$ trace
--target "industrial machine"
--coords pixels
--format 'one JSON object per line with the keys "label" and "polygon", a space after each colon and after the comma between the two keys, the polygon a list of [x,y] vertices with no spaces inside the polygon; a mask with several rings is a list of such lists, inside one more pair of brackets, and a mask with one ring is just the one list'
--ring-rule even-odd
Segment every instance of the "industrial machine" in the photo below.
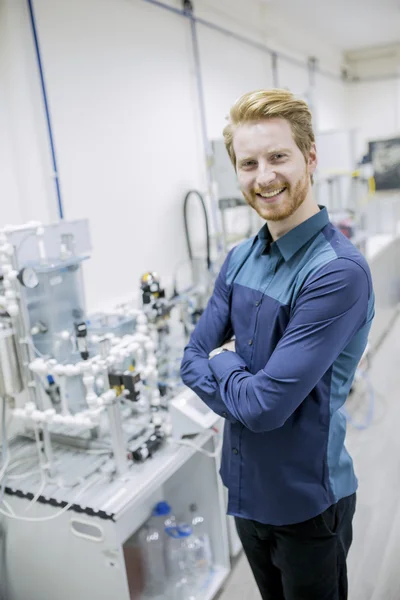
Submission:
{"label": "industrial machine", "polygon": [[[90,450],[99,445],[109,449],[117,472],[122,475],[129,469],[129,460],[141,460],[162,444],[164,435],[163,420],[157,412],[159,398],[157,362],[155,355],[155,343],[152,338],[147,317],[143,311],[130,308],[122,315],[96,315],[92,320],[86,316],[81,265],[91,251],[87,221],[76,221],[44,227],[36,224],[3,232],[0,247],[4,291],[2,320],[2,396],[11,398],[24,389],[29,393],[28,403],[14,409],[13,415],[22,422],[27,436],[37,431],[43,439],[43,452],[49,474],[55,472],[53,443]],[[147,451],[138,451],[138,441],[148,447]]]}
{"label": "industrial machine", "polygon": [[[0,231],[0,402],[2,410],[2,449],[0,465],[0,543],[3,559],[0,565],[0,591],[9,599],[27,600],[26,583],[18,580],[14,546],[19,538],[21,526],[28,523],[46,534],[45,524],[55,518],[76,536],[96,542],[108,537],[97,532],[109,529],[111,537],[111,522],[120,523],[120,516],[136,503],[139,496],[162,480],[160,469],[172,473],[205,444],[204,456],[214,457],[215,415],[188,391],[183,403],[178,363],[197,302],[188,293],[168,300],[156,273],[146,273],[140,282],[141,304],[128,303],[108,313],[87,315],[81,264],[89,258],[91,249],[88,222],[81,220],[45,226],[33,222],[23,226],[7,227]],[[107,579],[98,587],[105,592],[92,598],[128,597],[128,577],[124,575],[117,583]],[[109,562],[121,560],[125,553],[123,544],[147,516],[141,507],[141,517],[137,510],[121,540],[120,550],[107,553]],[[87,584],[83,583],[72,591],[57,595],[60,599],[73,597],[85,599],[80,594]],[[39,555],[24,561],[32,565],[32,576],[44,566]],[[33,600],[50,597],[42,585],[28,596]],[[198,447],[192,440],[180,440],[184,435],[205,434]],[[10,440],[6,429],[7,423],[12,417],[16,432]],[[28,546],[20,540],[18,552],[22,561]],[[83,524],[78,515],[88,518],[98,525]],[[209,477],[214,481],[216,468],[212,466]],[[225,556],[225,549],[217,550],[215,556]],[[72,513],[77,515],[69,524],[67,516]],[[180,398],[169,411],[170,405],[175,397]],[[170,319],[175,310],[179,319]],[[181,329],[176,334],[176,320]]]}

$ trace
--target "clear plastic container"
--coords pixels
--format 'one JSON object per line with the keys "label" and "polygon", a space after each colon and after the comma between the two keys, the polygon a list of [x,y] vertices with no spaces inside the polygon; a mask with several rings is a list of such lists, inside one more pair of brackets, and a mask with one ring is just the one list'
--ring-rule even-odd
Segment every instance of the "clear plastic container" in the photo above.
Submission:
{"label": "clear plastic container", "polygon": [[166,561],[166,531],[172,528],[175,522],[175,518],[172,514],[171,507],[165,502],[161,502],[154,507],[151,518],[139,534],[139,541],[142,553],[145,571],[145,597],[154,600],[165,600],[168,581],[167,582]]}
{"label": "clear plastic container", "polygon": [[169,600],[195,600],[198,598],[193,591],[191,582],[184,576],[183,577],[171,583],[170,591],[168,596]]}
{"label": "clear plastic container", "polygon": [[162,530],[158,530],[152,523],[144,526],[139,535],[139,539],[145,573],[145,597],[151,599],[159,599],[163,598],[163,591],[166,585],[166,574],[164,556],[164,547]]}
{"label": "clear plastic container", "polygon": [[210,538],[208,533],[206,521],[199,511],[196,504],[192,504],[189,509],[190,511],[190,523],[195,541],[196,551],[195,555],[198,586],[201,589],[207,587],[211,577],[213,564]]}
{"label": "clear plastic container", "polygon": [[167,572],[170,584],[170,596],[171,600],[196,600],[199,587],[199,580],[196,565],[197,542],[189,525],[183,524],[178,526],[168,528],[167,533]]}

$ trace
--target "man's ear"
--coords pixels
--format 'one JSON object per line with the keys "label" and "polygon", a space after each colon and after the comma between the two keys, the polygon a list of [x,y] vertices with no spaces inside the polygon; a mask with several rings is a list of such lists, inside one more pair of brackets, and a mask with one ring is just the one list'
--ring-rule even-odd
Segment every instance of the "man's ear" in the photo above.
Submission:
{"label": "man's ear", "polygon": [[314,174],[318,164],[317,153],[316,146],[314,142],[311,146],[309,153],[308,160],[308,165],[309,171],[311,175]]}

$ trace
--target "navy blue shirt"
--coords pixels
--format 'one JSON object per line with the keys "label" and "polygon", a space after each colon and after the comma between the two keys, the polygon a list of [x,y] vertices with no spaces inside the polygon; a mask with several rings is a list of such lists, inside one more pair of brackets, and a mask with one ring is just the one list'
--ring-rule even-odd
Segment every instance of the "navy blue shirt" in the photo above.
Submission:
{"label": "navy blue shirt", "polygon": [[[272,525],[299,523],[318,515],[340,499],[354,493],[358,487],[352,461],[345,447],[346,418],[341,409],[348,395],[358,363],[365,349],[374,311],[374,297],[369,267],[364,257],[340,231],[330,223],[326,209],[322,207],[319,212],[273,243],[266,224],[255,237],[234,248],[228,255],[216,281],[214,292],[185,350],[181,368],[182,379],[213,411],[225,418],[221,476],[229,492],[228,513]],[[236,336],[236,352],[224,352],[209,360],[209,352],[232,337]]]}

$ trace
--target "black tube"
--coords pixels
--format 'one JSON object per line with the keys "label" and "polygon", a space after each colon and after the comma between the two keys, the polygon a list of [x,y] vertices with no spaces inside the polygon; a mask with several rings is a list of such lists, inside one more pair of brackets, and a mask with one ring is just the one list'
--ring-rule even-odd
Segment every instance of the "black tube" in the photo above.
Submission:
{"label": "black tube", "polygon": [[186,195],[184,201],[183,212],[185,233],[188,250],[189,257],[190,261],[193,261],[193,255],[189,232],[188,223],[188,205],[190,197],[193,193],[200,201],[203,208],[205,224],[206,235],[207,263],[207,269],[210,270],[211,266],[210,236],[209,228],[209,224],[207,212],[203,197],[201,193],[196,190],[190,190]]}

